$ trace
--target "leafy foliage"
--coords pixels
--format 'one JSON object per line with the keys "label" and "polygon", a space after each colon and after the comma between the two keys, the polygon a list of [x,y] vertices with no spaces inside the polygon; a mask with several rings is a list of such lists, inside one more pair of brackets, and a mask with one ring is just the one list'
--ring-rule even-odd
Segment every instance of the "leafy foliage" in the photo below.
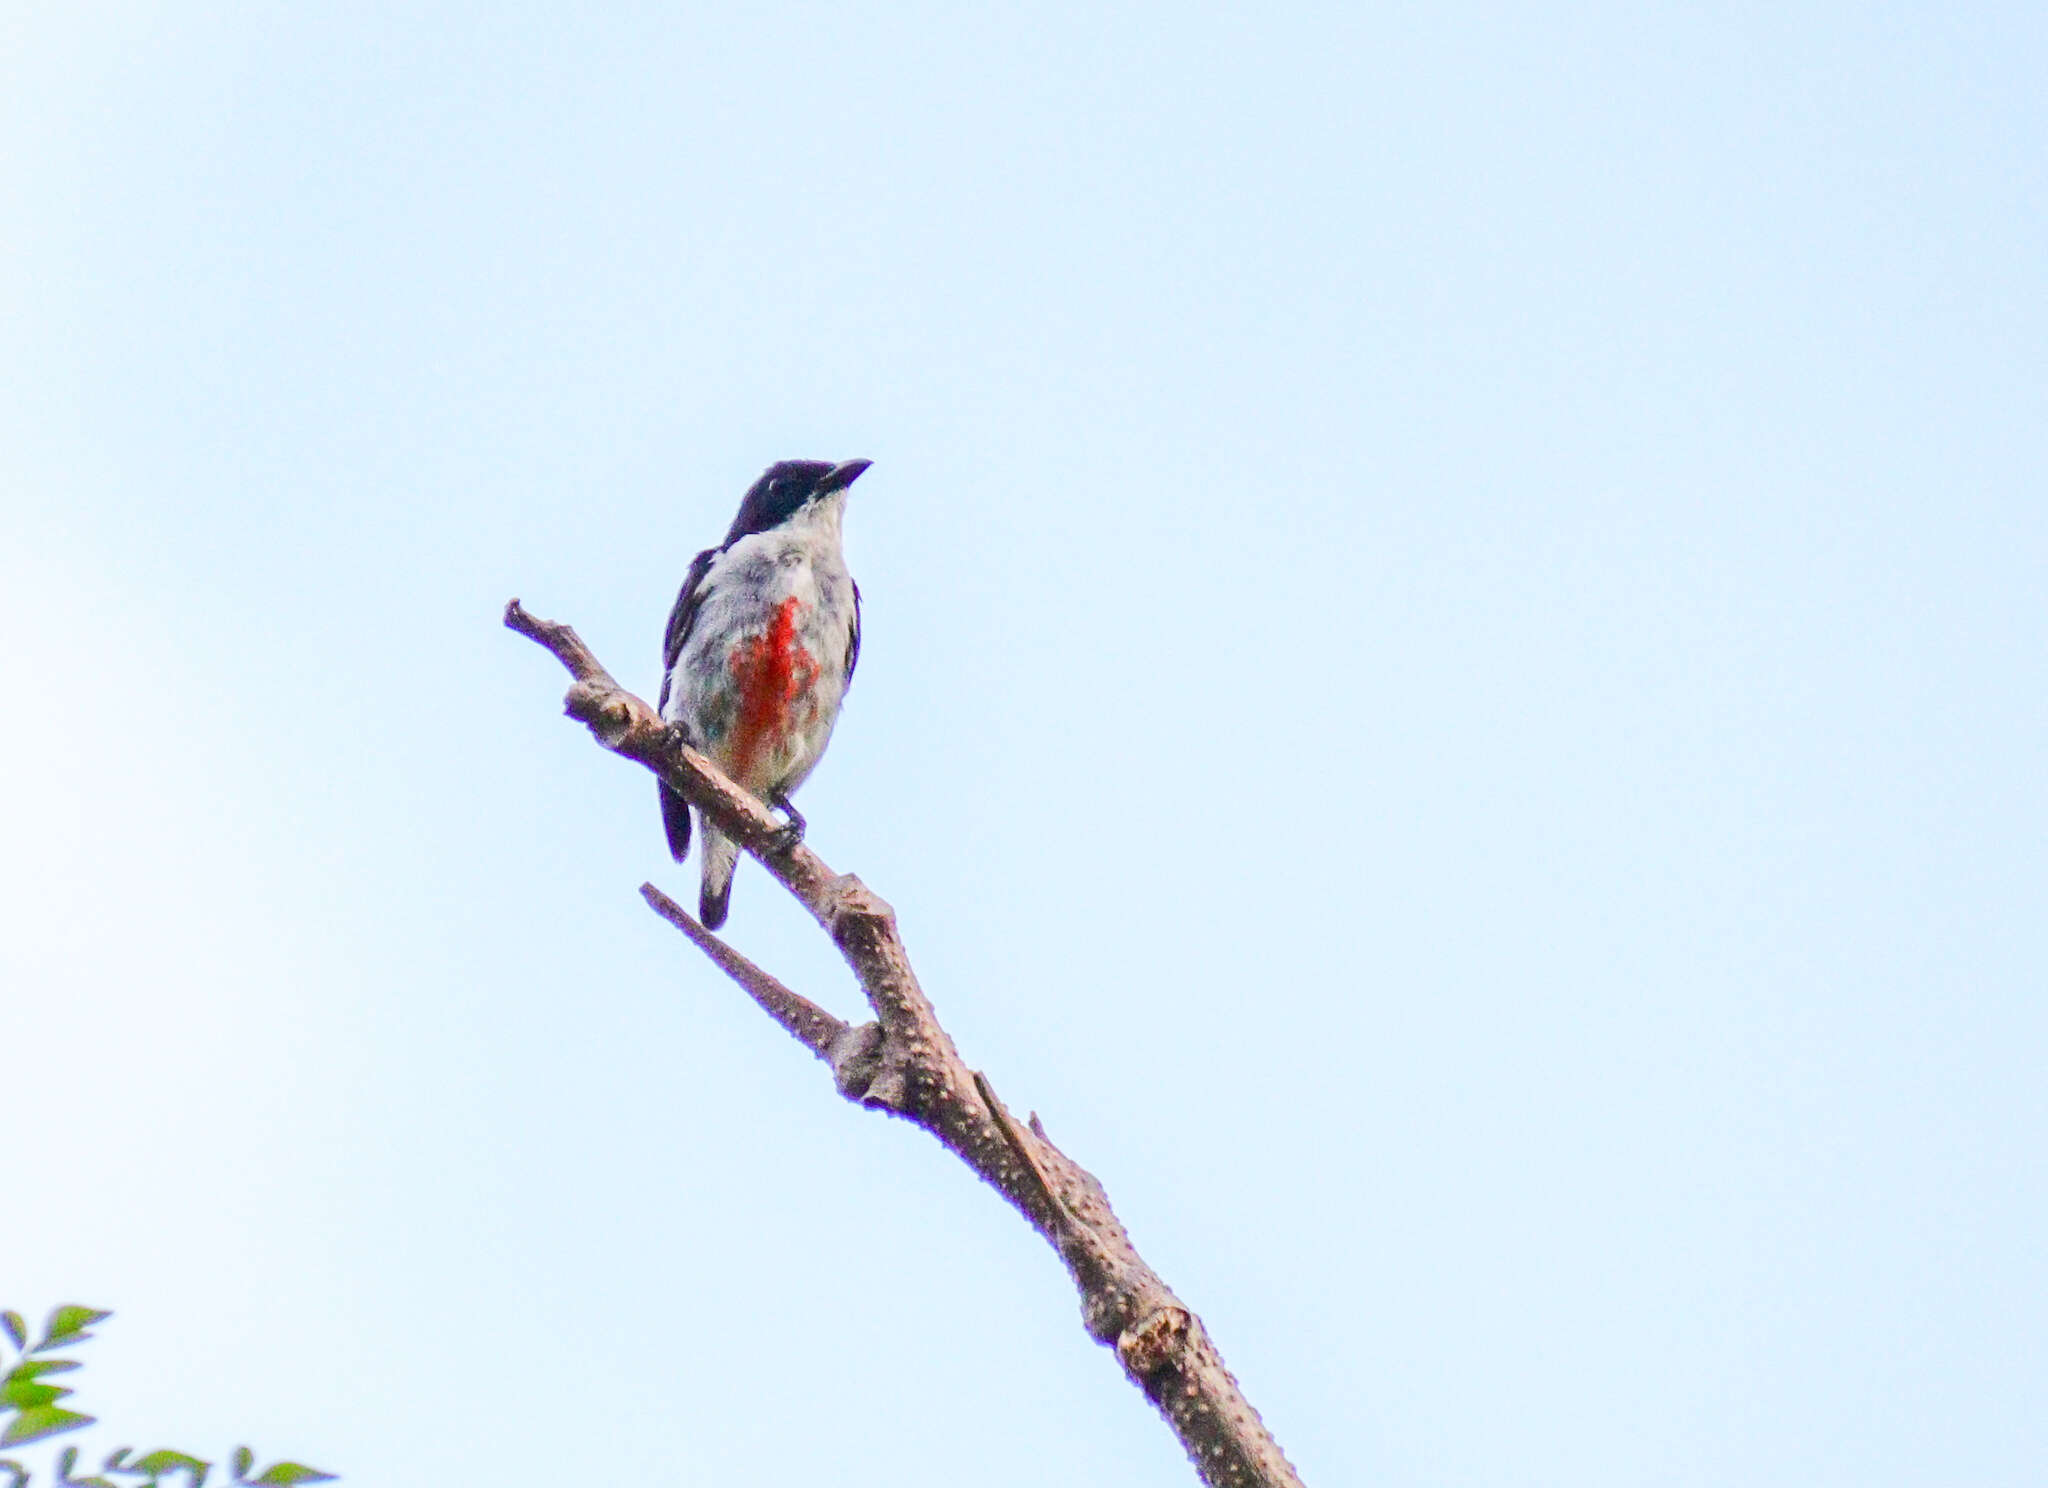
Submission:
{"label": "leafy foliage", "polygon": [[[75,1361],[41,1356],[90,1339],[90,1329],[112,1315],[108,1311],[66,1303],[51,1311],[37,1344],[28,1346],[29,1328],[19,1312],[0,1310],[0,1328],[18,1356],[0,1379],[0,1448],[25,1444],[94,1424],[96,1418],[57,1403],[75,1392],[45,1378],[79,1368]],[[182,1477],[186,1488],[205,1488],[214,1463],[174,1449],[161,1447],[136,1457],[125,1445],[107,1454],[98,1472],[75,1477],[80,1454],[76,1446],[65,1446],[56,1456],[51,1488],[137,1488],[159,1488]],[[249,1447],[237,1445],[229,1457],[231,1483],[249,1488],[281,1488],[336,1480],[334,1475],[297,1462],[282,1459],[250,1477],[257,1459]],[[31,1470],[15,1459],[0,1457],[0,1488],[34,1488]]]}

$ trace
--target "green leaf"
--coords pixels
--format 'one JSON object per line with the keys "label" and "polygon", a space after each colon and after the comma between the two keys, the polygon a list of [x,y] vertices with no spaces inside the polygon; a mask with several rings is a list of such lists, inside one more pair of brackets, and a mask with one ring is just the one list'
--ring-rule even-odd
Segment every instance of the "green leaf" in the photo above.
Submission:
{"label": "green leaf", "polygon": [[0,1436],[0,1447],[29,1442],[91,1424],[97,1418],[53,1405],[45,1405],[37,1408],[21,1410]]}
{"label": "green leaf", "polygon": [[57,1457],[59,1478],[68,1478],[76,1464],[78,1456],[78,1450],[75,1444],[64,1448]]}
{"label": "green leaf", "polygon": [[182,1471],[189,1473],[193,1485],[203,1485],[213,1464],[171,1449],[156,1449],[122,1471],[147,1474],[153,1481],[167,1473]]}
{"label": "green leaf", "polygon": [[66,1372],[80,1367],[77,1361],[24,1358],[11,1369],[0,1380],[34,1380],[44,1375]]}
{"label": "green leaf", "polygon": [[25,1321],[20,1314],[11,1310],[0,1311],[0,1326],[4,1328],[17,1350],[26,1349],[27,1328]]}
{"label": "green leaf", "polygon": [[53,1405],[55,1401],[73,1392],[63,1387],[37,1383],[32,1379],[15,1380],[10,1378],[0,1384],[0,1404],[16,1410],[26,1410]]}
{"label": "green leaf", "polygon": [[63,1343],[82,1340],[90,1336],[85,1330],[112,1315],[110,1311],[95,1309],[75,1304],[65,1304],[53,1309],[46,1323],[44,1337],[31,1352],[40,1352]]}
{"label": "green leaf", "polygon": [[232,1473],[237,1482],[246,1481],[246,1476],[254,1461],[253,1451],[247,1447],[238,1445],[234,1450],[232,1456]]}
{"label": "green leaf", "polygon": [[267,1469],[251,1482],[255,1485],[292,1485],[336,1480],[336,1476],[304,1465],[287,1461],[281,1461]]}
{"label": "green leaf", "polygon": [[116,1449],[107,1456],[102,1465],[102,1471],[124,1471],[126,1460],[132,1449],[124,1446]]}
{"label": "green leaf", "polygon": [[0,1459],[0,1473],[11,1474],[12,1482],[8,1488],[23,1488],[28,1483],[30,1475],[20,1462],[10,1459]]}

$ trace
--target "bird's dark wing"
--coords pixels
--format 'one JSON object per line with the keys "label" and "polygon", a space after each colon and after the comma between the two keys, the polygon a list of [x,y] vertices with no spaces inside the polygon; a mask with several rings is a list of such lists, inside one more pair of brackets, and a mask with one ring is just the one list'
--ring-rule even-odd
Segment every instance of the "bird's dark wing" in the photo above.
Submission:
{"label": "bird's dark wing", "polygon": [[857,665],[861,639],[861,597],[858,584],[852,580],[853,602],[849,642],[845,670],[845,685],[849,688]]}
{"label": "bird's dark wing", "polygon": [[670,685],[670,673],[678,660],[702,603],[704,583],[713,561],[722,549],[712,548],[700,552],[693,560],[668,619],[663,647],[663,674],[657,708],[664,709]]}
{"label": "bird's dark wing", "polygon": [[[663,647],[663,670],[657,709],[664,709],[671,685],[671,674],[680,656],[702,603],[704,584],[713,561],[721,549],[713,548],[699,553],[692,562],[668,620]],[[681,862],[686,857],[690,841],[691,823],[688,803],[664,784],[658,787],[667,839],[674,861]]]}

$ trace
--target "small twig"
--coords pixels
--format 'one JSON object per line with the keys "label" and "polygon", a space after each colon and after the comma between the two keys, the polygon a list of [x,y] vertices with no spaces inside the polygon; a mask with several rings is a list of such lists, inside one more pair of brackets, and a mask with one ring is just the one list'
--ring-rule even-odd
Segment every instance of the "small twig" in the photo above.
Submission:
{"label": "small twig", "polygon": [[652,883],[643,883],[640,892],[652,908],[694,942],[708,957],[751,995],[757,1004],[794,1037],[827,1063],[832,1063],[833,1049],[848,1032],[849,1025],[786,986],[711,932]]}
{"label": "small twig", "polygon": [[1015,1155],[1043,1196],[1045,1203],[1057,1226],[1063,1229],[1070,1226],[1071,1219],[1058,1192],[1026,1140],[1023,1132],[1001,1101],[982,1072],[974,1071],[973,1078],[977,1092]]}

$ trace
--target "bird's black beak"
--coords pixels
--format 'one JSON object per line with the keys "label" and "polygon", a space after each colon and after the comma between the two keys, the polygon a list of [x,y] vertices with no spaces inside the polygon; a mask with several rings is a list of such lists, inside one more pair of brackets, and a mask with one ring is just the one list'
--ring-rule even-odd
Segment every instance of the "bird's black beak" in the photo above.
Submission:
{"label": "bird's black beak", "polygon": [[870,467],[872,462],[865,459],[855,459],[838,464],[820,480],[816,488],[817,495],[824,495],[845,489]]}

